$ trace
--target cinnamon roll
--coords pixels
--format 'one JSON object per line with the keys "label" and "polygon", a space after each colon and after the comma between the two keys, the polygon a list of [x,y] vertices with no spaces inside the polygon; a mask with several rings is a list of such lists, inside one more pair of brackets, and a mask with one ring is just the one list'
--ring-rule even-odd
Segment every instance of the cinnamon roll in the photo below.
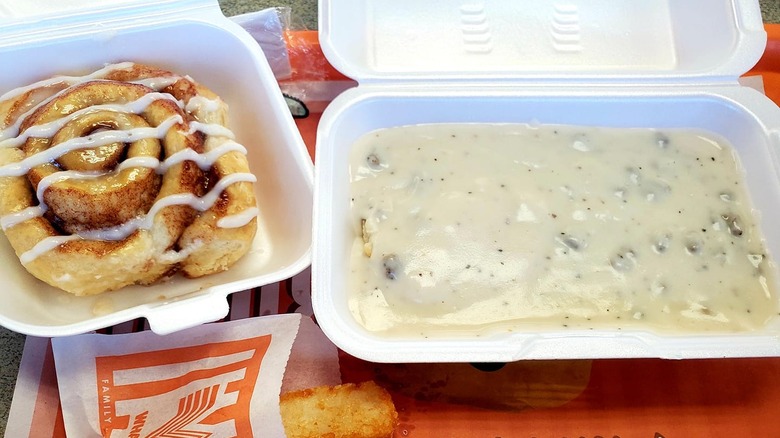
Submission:
{"label": "cinnamon roll", "polygon": [[76,295],[96,294],[134,284],[151,284],[178,271],[191,278],[226,270],[249,251],[257,229],[258,209],[253,185],[257,178],[250,172],[244,147],[235,141],[233,133],[227,128],[227,106],[215,93],[188,77],[150,66],[128,62],[110,65],[85,76],[58,76],[7,92],[0,99],[0,225],[24,267],[42,281]]}

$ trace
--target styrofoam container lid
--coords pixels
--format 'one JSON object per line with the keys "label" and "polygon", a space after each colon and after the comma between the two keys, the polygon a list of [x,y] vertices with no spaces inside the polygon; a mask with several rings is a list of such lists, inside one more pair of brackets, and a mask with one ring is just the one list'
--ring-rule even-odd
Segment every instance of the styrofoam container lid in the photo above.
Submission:
{"label": "styrofoam container lid", "polygon": [[0,324],[15,331],[38,336],[60,336],[86,332],[142,317],[147,318],[153,331],[163,334],[223,318],[229,310],[227,294],[283,280],[305,269],[310,263],[313,164],[260,47],[246,31],[223,15],[216,0],[114,0],[97,3],[86,0],[4,2],[0,7],[0,86],[2,92],[59,74],[84,74],[110,63],[132,61],[152,65],[191,77],[217,93],[229,106],[229,126],[248,151],[249,168],[258,178],[255,189],[260,211],[257,236],[249,252],[227,271],[194,279],[178,277],[149,286],[133,286],[94,296],[76,297],[40,282],[25,271],[5,238],[0,238],[0,275],[3,279],[3,304],[0,308]]}
{"label": "styrofoam container lid", "polygon": [[728,0],[645,1],[623,0],[552,0],[520,1],[491,0],[476,2],[398,0],[393,2],[356,0],[320,0],[320,38],[323,51],[333,66],[346,75],[361,82],[388,81],[429,81],[486,79],[508,81],[534,78],[549,81],[554,79],[647,80],[692,80],[723,77],[735,79],[758,61],[766,43],[759,4],[754,1]]}
{"label": "styrofoam container lid", "polygon": [[323,113],[318,129],[315,179],[312,278],[312,303],[319,325],[336,345],[356,357],[379,362],[485,362],[527,359],[569,359],[619,357],[706,358],[780,355],[780,315],[771,319],[763,329],[737,333],[660,333],[638,330],[573,330],[523,325],[510,333],[490,333],[459,327],[457,336],[391,336],[366,330],[350,312],[348,284],[350,253],[355,236],[350,216],[349,152],[356,139],[376,129],[427,123],[533,123],[589,126],[700,130],[720,135],[733,145],[744,170],[746,182],[770,255],[780,256],[780,232],[775,225],[780,219],[780,168],[776,157],[780,146],[780,108],[756,90],[739,85],[738,78],[760,58],[766,41],[758,3],[753,0],[629,1],[546,1],[524,2],[488,1],[465,4],[448,2],[320,0],[320,22],[322,50],[338,70],[358,80],[359,86],[340,94]]}

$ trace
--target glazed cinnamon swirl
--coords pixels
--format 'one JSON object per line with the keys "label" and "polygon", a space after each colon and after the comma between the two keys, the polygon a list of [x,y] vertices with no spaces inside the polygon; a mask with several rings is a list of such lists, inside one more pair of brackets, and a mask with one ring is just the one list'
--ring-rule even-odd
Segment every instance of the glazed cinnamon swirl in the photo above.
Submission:
{"label": "glazed cinnamon swirl", "polygon": [[95,294],[134,284],[151,284],[180,270],[187,277],[199,277],[227,269],[248,252],[257,229],[258,209],[253,186],[257,178],[249,171],[245,148],[235,141],[233,133],[227,128],[227,106],[214,92],[190,78],[150,66],[128,62],[110,65],[85,76],[56,76],[0,95],[0,225],[24,267],[34,276],[47,283],[77,295]]}

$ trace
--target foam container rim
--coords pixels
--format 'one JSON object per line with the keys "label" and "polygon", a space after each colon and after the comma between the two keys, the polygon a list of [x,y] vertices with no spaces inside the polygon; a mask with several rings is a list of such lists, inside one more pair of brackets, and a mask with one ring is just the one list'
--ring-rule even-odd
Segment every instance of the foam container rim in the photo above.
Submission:
{"label": "foam container rim", "polygon": [[[695,128],[718,133],[734,144],[746,171],[747,185],[755,206],[761,212],[759,222],[771,255],[780,256],[780,234],[771,226],[780,220],[780,110],[770,99],[753,89],[739,85],[738,78],[758,60],[766,42],[757,2],[736,0],[719,2],[733,17],[724,19],[735,42],[730,48],[740,47],[750,53],[733,56],[727,51],[707,67],[680,64],[668,70],[655,68],[601,69],[602,65],[589,65],[578,71],[546,75],[556,67],[556,53],[546,60],[549,65],[497,70],[466,64],[444,74],[414,56],[403,72],[377,60],[379,51],[393,52],[393,48],[371,46],[386,36],[371,33],[388,25],[375,13],[382,7],[356,12],[348,19],[365,22],[345,31],[344,11],[357,6],[349,0],[320,0],[321,43],[327,58],[341,71],[359,82],[359,86],[340,95],[327,107],[318,127],[315,176],[312,287],[313,308],[320,327],[337,346],[355,356],[374,362],[504,362],[525,359],[575,359],[651,357],[672,359],[780,356],[780,316],[773,318],[763,330],[733,334],[665,334],[646,331],[531,329],[481,336],[478,330],[467,336],[444,336],[428,339],[417,337],[386,337],[366,331],[354,320],[348,308],[346,282],[351,234],[348,217],[348,183],[347,158],[350,146],[360,136],[376,129],[423,123],[545,123],[620,127]],[[357,48],[344,42],[348,34],[358,32],[366,46]],[[410,33],[421,23],[412,21]]]}
{"label": "foam container rim", "polygon": [[[151,329],[161,335],[223,318],[229,311],[227,296],[232,293],[280,281],[293,276],[309,266],[311,258],[311,203],[313,188],[313,164],[261,48],[243,28],[223,15],[216,0],[111,0],[98,6],[86,0],[72,0],[55,3],[33,0],[0,7],[0,57],[5,64],[19,67],[0,73],[0,85],[4,91],[55,74],[71,74],[99,68],[106,64],[129,60],[154,64],[181,74],[187,74],[211,88],[231,106],[231,128],[247,147],[251,170],[259,176],[256,190],[261,207],[261,229],[250,253],[228,271],[192,280],[183,279],[147,286],[134,286],[90,297],[74,297],[29,278],[4,237],[0,243],[7,304],[0,312],[0,325],[17,332],[35,336],[64,336],[87,332],[139,318],[146,318]],[[219,63],[229,63],[232,69],[224,69]],[[274,205],[264,211],[261,205]]]}

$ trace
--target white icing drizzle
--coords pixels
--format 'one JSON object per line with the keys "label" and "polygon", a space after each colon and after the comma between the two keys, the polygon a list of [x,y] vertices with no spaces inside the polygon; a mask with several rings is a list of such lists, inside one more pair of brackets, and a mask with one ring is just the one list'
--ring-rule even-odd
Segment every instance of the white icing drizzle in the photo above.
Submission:
{"label": "white icing drizzle", "polygon": [[95,179],[106,174],[105,172],[93,172],[73,171],[67,170],[69,171],[62,171],[53,173],[42,178],[39,183],[36,192],[36,196],[39,201],[42,201],[44,193],[51,185],[71,179]]}
{"label": "white icing drizzle", "polygon": [[23,265],[32,262],[41,255],[60,246],[68,241],[79,240],[83,237],[73,234],[75,235],[59,236],[53,236],[45,238],[38,242],[34,247],[20,255],[20,260]]}
{"label": "white icing drizzle", "polygon": [[212,207],[224,189],[235,183],[242,182],[256,182],[256,177],[250,173],[234,173],[226,176],[219,180],[210,191],[200,198],[191,193],[182,193],[170,195],[157,200],[151,207],[146,215],[140,216],[117,226],[98,230],[85,231],[80,233],[83,238],[93,240],[121,240],[127,237],[137,230],[148,230],[152,228],[155,216],[164,208],[179,205],[187,205],[200,212],[206,211]]}
{"label": "white icing drizzle", "polygon": [[209,111],[210,112],[219,110],[221,102],[222,101],[218,99],[214,100],[201,96],[193,96],[187,103],[185,109],[188,113],[194,113],[201,110]]}
{"label": "white icing drizzle", "polygon": [[191,149],[184,149],[170,156],[162,163],[158,169],[158,173],[164,174],[170,167],[181,162],[188,160],[195,162],[201,170],[208,170],[216,161],[221,156],[234,151],[246,154],[247,152],[245,147],[233,141],[228,141],[206,153],[200,154]]}
{"label": "white icing drizzle", "polygon": [[168,76],[164,77],[153,77],[131,81],[128,82],[146,86],[153,89],[157,91],[161,90],[169,86],[174,84],[182,78],[179,76]]}
{"label": "white icing drizzle", "polygon": [[[64,93],[70,90],[70,86],[43,100],[17,118],[12,125],[0,130],[0,140],[3,140],[15,137],[19,134],[19,130],[22,123],[26,119],[39,108],[44,105],[59,97]],[[71,86],[86,82],[99,80],[109,72],[115,70],[120,70],[128,68],[125,64],[132,66],[132,63],[116,64],[126,67],[112,69],[105,72],[100,76],[95,76],[95,74],[79,77],[58,77],[68,79],[60,81],[55,78],[39,82],[46,86],[63,82]],[[146,86],[153,89],[156,92],[176,82],[181,77],[154,77],[130,82]],[[2,97],[0,97],[0,101],[4,101],[6,95],[13,97],[24,93],[36,87],[33,85],[12,90]],[[16,90],[22,90],[15,94]],[[182,107],[181,102],[178,106]]]}
{"label": "white icing drizzle", "polygon": [[3,216],[0,220],[0,226],[4,231],[18,224],[43,215],[47,209],[45,205],[41,204],[42,205],[28,207],[20,211]]}
{"label": "white icing drizzle", "polygon": [[215,204],[223,190],[234,183],[243,182],[256,182],[256,177],[250,173],[234,173],[226,176],[219,180],[207,194],[200,198],[191,193],[182,193],[167,196],[156,201],[147,214],[126,222],[117,226],[98,230],[84,231],[78,234],[67,236],[52,236],[44,238],[30,250],[21,255],[22,263],[29,263],[44,253],[57,247],[65,242],[78,239],[95,240],[121,240],[129,236],[138,229],[147,230],[151,228],[156,214],[164,208],[176,205],[187,205],[196,210],[202,212],[211,208]]}
{"label": "white icing drizzle", "polygon": [[210,136],[217,136],[226,137],[232,139],[235,137],[232,131],[226,127],[220,124],[212,123],[203,123],[195,121],[191,121],[190,124],[189,134],[193,134],[197,131],[202,132]]}
{"label": "white icing drizzle", "polygon": [[149,93],[134,101],[124,104],[110,104],[96,105],[78,110],[66,116],[47,123],[31,126],[22,133],[14,137],[3,139],[0,143],[0,147],[18,147],[22,145],[31,137],[50,138],[59,130],[68,123],[81,115],[102,110],[139,114],[145,110],[149,105],[158,100],[170,100],[176,102],[181,108],[181,103],[171,95],[164,93],[155,92]]}
{"label": "white icing drizzle", "polygon": [[203,212],[211,208],[217,200],[220,195],[226,188],[235,183],[246,182],[253,183],[257,181],[256,175],[247,172],[245,173],[235,173],[227,175],[221,178],[206,195],[200,198],[197,198],[197,205],[189,204],[198,211]]}
{"label": "white icing drizzle", "polygon": [[40,107],[59,97],[64,93],[70,89],[66,88],[43,100],[16,119],[13,124],[0,131],[0,140],[3,140],[15,137],[19,134],[19,130],[22,123],[33,113]]}
{"label": "white icing drizzle", "polygon": [[256,207],[250,207],[236,214],[223,217],[217,223],[217,227],[222,228],[239,228],[244,226],[250,222],[251,220],[259,215],[259,209]]}
{"label": "white icing drizzle", "polygon": [[178,251],[174,250],[169,250],[164,252],[157,257],[158,261],[168,264],[177,263],[182,261],[198,250],[203,246],[203,240],[195,240],[191,245]]}
{"label": "white icing drizzle", "polygon": [[[173,165],[186,160],[194,161],[203,170],[210,168],[217,159],[228,152],[234,151],[246,153],[246,149],[241,145],[231,141],[224,144],[207,153],[197,154],[193,149],[186,149],[168,158],[162,164],[157,158],[144,156],[128,158],[117,167],[116,172],[135,167],[140,167],[156,169],[158,173],[164,174],[167,169]],[[46,189],[55,183],[71,179],[93,179],[111,173],[105,172],[61,171],[45,177],[39,182],[36,193],[37,199],[42,203],[38,206],[32,207],[0,217],[0,225],[4,230],[24,221],[41,216],[48,210],[43,201],[43,195]],[[234,228],[230,226],[224,226],[217,224],[224,228]],[[233,227],[244,226],[242,224]],[[247,221],[251,220],[251,216]],[[232,222],[224,222],[227,224]]]}
{"label": "white icing drizzle", "polygon": [[46,176],[40,180],[36,192],[36,197],[41,203],[37,206],[28,207],[20,211],[6,215],[0,218],[0,226],[5,230],[25,221],[42,216],[48,209],[47,205],[43,202],[43,196],[46,190],[53,184],[71,179],[93,179],[106,174],[103,172],[60,171]]}
{"label": "white icing drizzle", "polygon": [[242,182],[256,182],[256,177],[250,173],[234,173],[223,177],[202,197],[198,197],[191,193],[181,193],[167,196],[157,201],[150,209],[148,213],[138,227],[146,230],[151,228],[154,217],[160,210],[166,207],[176,205],[187,205],[199,212],[203,212],[211,208],[217,200],[221,193],[229,186],[235,183]]}
{"label": "white icing drizzle", "polygon": [[90,74],[81,76],[56,76],[24,86],[16,88],[0,96],[0,101],[3,101],[14,98],[34,89],[53,85],[63,83],[69,86],[95,79],[103,78],[113,71],[133,68],[134,62],[122,62],[124,63],[110,64]]}
{"label": "white icing drizzle", "polygon": [[[219,99],[214,100],[199,96],[192,97],[186,106],[169,94],[156,92],[177,82],[182,76],[155,77],[132,81],[156,90],[134,101],[123,104],[103,104],[85,108],[48,123],[32,126],[20,134],[20,125],[37,109],[57,98],[75,85],[90,81],[101,80],[111,72],[132,68],[132,61],[109,65],[88,75],[80,76],[58,76],[9,91],[0,97],[0,101],[11,99],[34,89],[63,83],[66,88],[43,100],[23,114],[10,126],[0,131],[0,147],[20,147],[30,138],[50,138],[70,121],[86,113],[102,110],[140,114],[152,103],[160,99],[172,100],[189,113],[200,111],[217,111],[222,103]],[[43,200],[44,193],[52,184],[71,179],[91,179],[135,167],[152,168],[163,175],[171,166],[187,160],[195,162],[202,170],[207,170],[222,156],[231,152],[247,153],[246,147],[234,142],[234,132],[219,124],[190,121],[189,134],[200,131],[209,136],[225,137],[231,140],[206,153],[200,154],[189,148],[170,156],[163,162],[154,157],[145,156],[128,158],[113,170],[104,172],[61,171],[45,177],[39,182],[36,192],[40,204],[0,217],[0,226],[4,230],[31,219],[42,216],[48,209]],[[21,263],[25,264],[69,241],[84,239],[97,240],[123,240],[137,230],[148,230],[152,227],[156,214],[168,206],[187,205],[201,213],[213,207],[222,192],[230,185],[241,182],[256,182],[256,177],[250,173],[235,173],[223,177],[202,198],[190,193],[174,194],[157,200],[146,214],[115,227],[82,232],[78,234],[46,237],[20,256]],[[169,117],[156,127],[142,127],[125,130],[111,130],[96,132],[84,137],[70,139],[17,162],[0,167],[0,177],[16,177],[25,175],[31,168],[50,162],[71,151],[102,146],[116,142],[127,143],[149,138],[162,139],[173,126],[185,122],[180,115]],[[243,211],[220,219],[216,226],[224,228],[236,228],[247,224],[260,213],[258,207],[250,207]],[[181,259],[186,258],[195,248],[165,255]]]}
{"label": "white icing drizzle", "polygon": [[[55,183],[71,179],[93,179],[110,173],[112,172],[90,172],[68,171],[61,171],[42,178],[38,185],[36,192],[36,197],[41,203],[37,206],[28,207],[18,212],[8,214],[4,216],[0,217],[0,226],[5,230],[25,221],[41,216],[49,209],[43,201],[43,195],[46,189]],[[156,168],[161,165],[158,159],[151,157],[134,157],[126,160],[117,167],[117,172],[130,168],[137,167]]]}
{"label": "white icing drizzle", "polygon": [[155,138],[162,139],[171,127],[178,123],[183,123],[181,116],[175,115],[167,119],[156,127],[143,127],[126,130],[113,130],[97,132],[85,137],[73,138],[15,163],[10,164],[0,167],[0,176],[21,176],[26,174],[31,168],[48,163],[73,150],[96,147],[118,142],[132,142],[147,138]]}
{"label": "white icing drizzle", "polygon": [[117,173],[130,168],[134,168],[138,167],[156,169],[161,165],[160,161],[156,157],[142,156],[134,157],[128,158],[117,166]]}
{"label": "white icing drizzle", "polygon": [[73,86],[82,83],[103,78],[113,71],[132,68],[134,63],[130,62],[126,62],[107,66],[88,75],[80,76],[58,76],[37,82],[29,85],[16,88],[0,96],[0,101],[8,100],[40,87],[46,87],[60,83],[68,85],[66,88],[43,100],[24,113],[15,120],[13,124],[0,131],[0,140],[11,138],[17,136],[19,132],[19,128],[23,122],[28,117],[40,107],[48,103],[67,91]]}
{"label": "white icing drizzle", "polygon": [[[116,226],[101,229],[91,230],[86,230],[79,233],[84,239],[91,240],[118,241],[125,239],[138,229],[144,229],[142,226],[147,218],[151,216],[151,210],[148,215],[137,217]],[[162,199],[157,201],[158,202],[162,201]]]}

